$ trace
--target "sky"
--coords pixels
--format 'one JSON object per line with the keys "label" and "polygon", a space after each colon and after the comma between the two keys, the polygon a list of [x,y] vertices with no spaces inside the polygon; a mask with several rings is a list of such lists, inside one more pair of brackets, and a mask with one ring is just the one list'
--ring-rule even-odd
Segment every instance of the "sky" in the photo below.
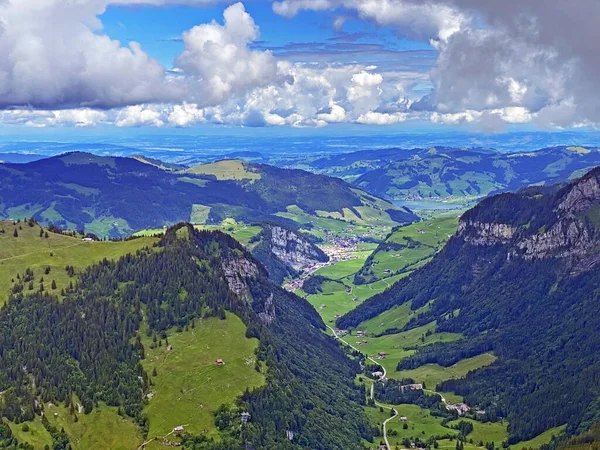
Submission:
{"label": "sky", "polygon": [[93,128],[102,130],[135,129],[248,130],[326,130],[331,133],[434,132],[504,133],[508,131],[595,130],[600,122],[600,104],[596,96],[600,86],[600,54],[596,49],[600,3],[595,0],[505,0],[501,2],[472,0],[250,0],[239,2],[221,0],[0,0],[0,50],[5,57],[0,60],[0,128],[6,134],[69,132]]}

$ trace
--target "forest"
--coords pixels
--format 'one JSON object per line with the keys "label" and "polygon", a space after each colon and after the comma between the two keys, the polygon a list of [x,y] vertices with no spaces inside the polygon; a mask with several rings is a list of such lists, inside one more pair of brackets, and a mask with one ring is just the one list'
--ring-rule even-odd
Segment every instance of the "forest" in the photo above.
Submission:
{"label": "forest", "polygon": [[[90,413],[100,401],[117,407],[147,431],[147,418],[143,415],[144,396],[152,382],[152,374],[145,373],[140,363],[146,353],[140,337],[142,323],[147,324],[145,334],[164,340],[164,331],[173,327],[202,326],[202,317],[224,317],[224,310],[237,314],[247,326],[247,336],[260,338],[258,357],[267,367],[267,384],[261,388],[246,392],[233,408],[225,407],[214,417],[223,437],[221,444],[200,437],[186,436],[182,443],[185,448],[219,449],[225,441],[231,450],[250,446],[268,449],[361,449],[361,438],[373,441],[373,431],[362,410],[365,399],[364,389],[354,384],[354,377],[361,368],[344,354],[338,343],[322,333],[324,325],[316,312],[306,301],[271,284],[263,267],[231,237],[217,232],[197,232],[192,226],[181,224],[168,230],[158,246],[127,255],[114,262],[104,261],[87,269],[61,301],[46,292],[14,295],[0,311],[0,389],[4,392],[0,415],[18,423],[29,420],[43,412],[45,402],[65,403],[73,415]],[[234,293],[228,285],[230,276],[237,276],[245,287],[243,292]],[[249,411],[252,418],[248,426],[240,428],[240,411]],[[56,430],[55,449],[67,448],[60,430]],[[75,399],[81,400],[82,412],[74,405]],[[238,267],[241,272],[232,275],[230,267]],[[250,268],[245,273],[240,267]]]}
{"label": "forest", "polygon": [[[600,329],[600,300],[596,282],[600,276],[600,266],[591,264],[584,272],[572,270],[577,261],[570,258],[551,257],[527,259],[516,256],[510,243],[469,244],[469,236],[458,233],[430,263],[399,282],[390,289],[368,300],[338,320],[337,326],[344,329],[351,328],[397,305],[410,302],[413,311],[431,302],[431,307],[406,325],[406,329],[437,320],[436,331],[461,333],[466,339],[423,347],[397,365],[398,370],[411,369],[432,363],[448,367],[465,358],[492,351],[499,359],[490,366],[471,372],[463,379],[444,381],[436,390],[454,392],[464,397],[467,404],[485,411],[486,420],[508,419],[509,444],[529,439],[548,429],[566,424],[568,434],[582,433],[600,419],[600,404],[597,399],[597,388],[600,377],[600,339],[594,331]],[[549,229],[558,219],[555,206],[567,196],[574,185],[556,188],[528,189],[516,194],[504,194],[488,199],[464,215],[460,220],[511,224],[518,228],[514,240]],[[593,222],[587,219],[584,212],[581,226],[593,240],[600,236]],[[581,201],[577,204],[593,211],[595,201]],[[579,215],[566,213],[570,220],[578,220]],[[588,252],[598,252],[593,242]],[[598,177],[596,170],[587,177]]]}

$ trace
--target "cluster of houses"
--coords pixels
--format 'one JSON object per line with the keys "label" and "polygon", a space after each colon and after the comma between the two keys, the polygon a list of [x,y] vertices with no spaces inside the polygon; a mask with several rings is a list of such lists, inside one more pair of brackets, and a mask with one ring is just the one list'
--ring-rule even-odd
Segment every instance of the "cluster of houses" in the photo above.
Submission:
{"label": "cluster of houses", "polygon": [[471,409],[467,404],[463,403],[458,403],[454,404],[449,404],[446,406],[449,411],[455,411],[457,412],[459,416],[463,416],[468,413]]}
{"label": "cluster of houses", "polygon": [[410,391],[423,390],[423,386],[424,385],[415,383],[416,384],[409,384],[400,386],[400,390],[403,392]]}

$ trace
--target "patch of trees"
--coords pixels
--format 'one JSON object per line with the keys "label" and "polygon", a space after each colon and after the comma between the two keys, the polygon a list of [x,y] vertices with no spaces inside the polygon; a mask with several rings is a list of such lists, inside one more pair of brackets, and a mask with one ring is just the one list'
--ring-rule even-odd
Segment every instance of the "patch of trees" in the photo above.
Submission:
{"label": "patch of trees", "polygon": [[[529,439],[553,427],[567,424],[567,434],[581,433],[599,420],[600,410],[596,389],[600,375],[600,335],[592,330],[600,330],[600,295],[598,291],[599,267],[577,276],[571,273],[567,262],[557,259],[525,260],[521,258],[507,258],[508,249],[502,245],[477,247],[466,244],[460,237],[454,237],[432,262],[396,284],[391,289],[368,300],[340,319],[336,324],[341,328],[352,327],[393,307],[412,300],[411,308],[416,309],[433,300],[428,318],[437,320],[437,331],[462,333],[467,339],[451,343],[435,344],[421,348],[412,356],[399,363],[398,369],[412,369],[428,363],[435,363],[448,367],[462,359],[493,351],[499,359],[492,365],[469,373],[464,379],[446,381],[436,388],[442,391],[452,391],[464,396],[466,404],[485,410],[485,420],[509,419],[509,444]],[[522,227],[520,232],[525,233],[551,223],[553,219],[552,205],[564,191],[554,189],[536,189],[486,200],[468,214],[471,220],[496,220]]]}
{"label": "patch of trees", "polygon": [[[106,260],[85,270],[76,286],[59,302],[54,296],[38,292],[27,296],[15,294],[0,311],[0,389],[5,390],[0,415],[15,421],[31,420],[48,401],[72,404],[73,394],[79,398],[87,414],[101,401],[136,419],[142,430],[147,431],[148,423],[142,412],[143,400],[152,380],[139,364],[145,353],[139,334],[140,323],[146,319],[151,333],[160,334],[171,327],[202,326],[198,318],[213,315],[224,317],[224,311],[229,310],[241,317],[248,327],[247,336],[259,338],[258,358],[267,369],[265,386],[245,393],[232,410],[220,412],[216,418],[224,438],[217,444],[200,437],[187,436],[183,440],[184,448],[211,450],[253,448],[299,450],[305,448],[362,449],[361,438],[372,441],[373,431],[362,409],[365,399],[364,389],[353,382],[360,369],[358,362],[349,359],[336,341],[325,335],[323,322],[308,302],[269,283],[266,272],[259,264],[256,276],[245,278],[252,300],[238,297],[229,290],[222,263],[253,261],[248,252],[229,236],[219,233],[197,232],[190,226],[180,225],[167,231],[157,250],[145,249],[111,262]],[[68,448],[62,432],[55,430],[51,432],[57,449]],[[240,411],[251,413],[251,421],[241,429]]]}

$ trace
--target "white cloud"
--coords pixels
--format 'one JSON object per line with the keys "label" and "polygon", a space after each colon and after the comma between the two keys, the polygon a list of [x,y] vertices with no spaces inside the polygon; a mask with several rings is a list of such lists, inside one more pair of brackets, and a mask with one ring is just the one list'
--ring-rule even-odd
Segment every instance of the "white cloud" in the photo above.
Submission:
{"label": "white cloud", "polygon": [[405,0],[284,0],[273,3],[273,9],[276,13],[289,18],[294,17],[300,10],[311,10],[315,11],[332,10],[340,8],[347,8],[356,10],[361,18],[372,21],[381,26],[394,26],[399,34],[415,39],[426,40],[444,40],[460,29],[462,24],[465,19],[461,13],[440,1],[436,2]]}
{"label": "white cloud", "polygon": [[161,111],[149,105],[137,105],[126,107],[119,111],[114,122],[117,127],[133,127],[145,125],[160,127],[164,125],[164,122],[161,118]]}
{"label": "white cloud", "polygon": [[407,114],[403,113],[396,113],[392,114],[386,113],[382,113],[370,111],[364,114],[360,115],[356,122],[368,125],[391,125],[406,121]]}
{"label": "white cloud", "polygon": [[240,95],[250,88],[266,85],[275,81],[277,76],[277,62],[270,51],[252,51],[247,46],[259,37],[259,30],[252,18],[245,10],[242,3],[237,3],[224,10],[224,26],[215,22],[196,26],[182,35],[185,49],[176,59],[176,64],[188,78],[188,83],[192,85],[192,90],[198,89],[197,102],[208,105],[221,103],[232,95]]}
{"label": "white cloud", "polygon": [[126,47],[102,34],[97,16],[103,12],[105,7],[104,0],[82,0],[65,5],[64,0],[47,0],[39,1],[0,1],[1,32],[0,37],[0,52],[3,56],[0,60],[0,106],[27,105],[42,108],[49,108],[91,106],[103,108],[150,101],[176,99],[181,93],[177,87],[166,81],[164,68],[134,41]]}
{"label": "white cloud", "polygon": [[344,108],[336,104],[331,104],[330,111],[326,113],[322,113],[318,114],[317,118],[328,123],[343,123],[346,119],[346,112]]}
{"label": "white cloud", "polygon": [[168,116],[168,123],[177,127],[186,127],[202,121],[204,121],[204,111],[198,108],[198,104],[185,103],[181,105],[174,105]]}
{"label": "white cloud", "polygon": [[95,126],[106,121],[108,116],[105,112],[89,108],[79,108],[77,109],[72,109],[52,111],[27,109],[16,109],[3,111],[1,115],[1,122],[8,124],[20,124],[28,126],[41,128],[41,127],[65,125],[65,126],[88,127]]}

